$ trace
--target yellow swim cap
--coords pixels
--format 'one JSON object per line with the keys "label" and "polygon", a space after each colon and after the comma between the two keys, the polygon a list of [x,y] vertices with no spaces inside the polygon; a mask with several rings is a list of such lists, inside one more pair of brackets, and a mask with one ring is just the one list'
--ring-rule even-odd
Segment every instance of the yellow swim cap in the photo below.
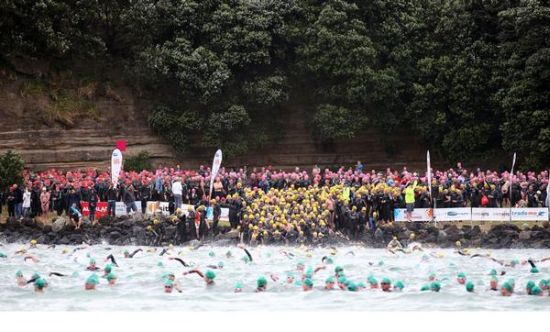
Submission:
{"label": "yellow swim cap", "polygon": [[33,239],[30,241],[31,245],[36,245],[37,243],[38,242],[34,239]]}

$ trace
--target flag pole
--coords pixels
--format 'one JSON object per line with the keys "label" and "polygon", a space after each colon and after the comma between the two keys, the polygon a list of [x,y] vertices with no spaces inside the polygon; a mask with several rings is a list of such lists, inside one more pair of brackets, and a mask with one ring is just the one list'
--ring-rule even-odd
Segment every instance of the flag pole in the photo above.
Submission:
{"label": "flag pole", "polygon": [[513,158],[511,171],[510,178],[509,199],[510,199],[509,218],[509,223],[513,222],[512,221],[512,194],[513,182],[514,168],[516,161],[516,153],[514,153]]}

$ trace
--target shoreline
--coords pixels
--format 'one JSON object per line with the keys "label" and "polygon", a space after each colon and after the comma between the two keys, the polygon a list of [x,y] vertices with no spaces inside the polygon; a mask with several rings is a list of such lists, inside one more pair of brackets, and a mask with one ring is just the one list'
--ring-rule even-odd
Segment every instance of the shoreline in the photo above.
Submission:
{"label": "shoreline", "polygon": [[[6,223],[0,223],[0,241],[7,243],[27,243],[33,239],[39,244],[54,245],[67,245],[96,244],[150,246],[161,247],[171,245],[183,245],[193,243],[213,245],[230,245],[239,243],[239,233],[228,226],[220,226],[220,234],[215,237],[210,236],[202,241],[194,239],[183,242],[176,239],[177,233],[176,224],[169,219],[159,216],[152,218],[137,215],[130,217],[101,218],[100,225],[92,226],[86,223],[78,230],[68,223],[68,218],[59,217],[49,226],[29,218],[18,221],[12,218],[8,219]],[[332,234],[320,240],[316,239],[301,241],[270,240],[265,242],[249,243],[249,246],[261,245],[318,246],[361,245],[374,248],[385,248],[395,235],[404,246],[414,232],[415,241],[427,247],[450,248],[455,246],[456,241],[460,241],[463,247],[469,247],[493,249],[550,249],[550,222],[544,222],[529,227],[521,228],[514,224],[492,224],[488,230],[483,230],[479,225],[473,226],[467,225],[445,224],[438,227],[431,223],[418,222],[381,225],[373,232],[366,232],[352,239],[341,233]],[[164,233],[161,237],[147,227],[153,225],[153,219],[157,219],[163,225]]]}

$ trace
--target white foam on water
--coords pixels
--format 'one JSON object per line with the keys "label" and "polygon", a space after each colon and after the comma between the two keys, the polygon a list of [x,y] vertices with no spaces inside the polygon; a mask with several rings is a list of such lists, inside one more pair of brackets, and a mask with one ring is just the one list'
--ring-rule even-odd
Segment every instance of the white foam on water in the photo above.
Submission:
{"label": "white foam on water", "polygon": [[[550,279],[550,261],[539,263],[540,274],[531,274],[529,264],[504,269],[507,275],[498,277],[501,282],[513,277],[516,282],[516,294],[506,298],[488,289],[490,269],[503,270],[499,264],[487,259],[460,256],[449,249],[428,249],[424,252],[394,255],[382,249],[371,249],[357,246],[339,247],[333,263],[313,277],[314,291],[304,293],[300,287],[286,284],[287,271],[295,271],[297,262],[302,260],[311,268],[319,265],[323,256],[331,256],[329,248],[314,248],[307,254],[305,250],[292,247],[258,247],[249,249],[255,261],[247,264],[243,260],[245,253],[237,247],[215,247],[203,246],[196,250],[185,247],[175,247],[169,252],[204,271],[208,266],[224,262],[224,268],[216,271],[215,286],[208,287],[196,274],[181,276],[186,269],[177,261],[168,259],[168,255],[159,256],[161,249],[145,248],[132,259],[124,259],[123,250],[132,251],[138,247],[122,247],[102,245],[86,247],[73,253],[74,246],[58,246],[54,249],[39,246],[28,251],[41,260],[37,263],[23,261],[24,256],[15,254],[21,244],[8,244],[1,248],[9,256],[0,260],[0,310],[65,310],[69,311],[96,310],[136,310],[140,311],[165,310],[335,310],[358,311],[389,310],[520,310],[525,311],[550,310],[550,296],[538,297],[526,295],[524,288],[528,280]],[[383,293],[380,289],[355,292],[322,290],[325,279],[334,273],[335,265],[343,266],[347,279],[367,284],[367,276],[372,274],[380,281],[382,277],[404,281],[404,292]],[[84,282],[91,273],[85,269],[91,256],[101,268],[109,262],[104,259],[112,253],[120,266],[114,269],[119,283],[112,288],[103,277],[96,291],[84,291]],[[489,250],[479,249],[472,252],[491,253],[496,259],[539,259],[550,256],[550,250]],[[16,285],[14,273],[20,269],[27,278],[37,271],[48,280],[49,286],[42,295],[34,293],[31,285],[21,288]],[[168,272],[174,272],[183,288],[183,293],[165,294],[162,276]],[[428,276],[433,271],[441,281],[442,287],[440,293],[420,292],[420,286],[429,283]],[[475,293],[469,293],[455,281],[457,272],[464,272],[476,286]],[[268,292],[254,293],[256,280],[261,275],[268,277]],[[237,280],[245,285],[242,293],[233,293]],[[48,272],[59,272],[72,277],[49,277]],[[279,253],[283,249],[293,253],[295,257],[290,258]],[[433,253],[440,257],[423,260],[422,255]],[[271,273],[277,275],[280,281],[273,282],[269,277]],[[225,256],[228,249],[233,253],[231,259]],[[69,254],[63,254],[64,249],[69,250]],[[215,253],[214,257],[209,256],[210,251]]]}

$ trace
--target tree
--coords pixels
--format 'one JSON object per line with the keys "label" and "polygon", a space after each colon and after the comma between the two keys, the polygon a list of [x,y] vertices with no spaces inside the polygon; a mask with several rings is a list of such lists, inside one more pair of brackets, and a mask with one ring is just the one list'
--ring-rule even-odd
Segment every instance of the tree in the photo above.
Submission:
{"label": "tree", "polygon": [[149,154],[147,151],[140,151],[138,154],[131,156],[126,157],[124,161],[124,169],[127,171],[134,171],[139,172],[143,170],[152,170],[153,168]]}
{"label": "tree", "polygon": [[0,155],[0,190],[4,191],[10,186],[14,184],[21,185],[23,181],[22,174],[24,167],[24,162],[20,155],[10,150]]}

